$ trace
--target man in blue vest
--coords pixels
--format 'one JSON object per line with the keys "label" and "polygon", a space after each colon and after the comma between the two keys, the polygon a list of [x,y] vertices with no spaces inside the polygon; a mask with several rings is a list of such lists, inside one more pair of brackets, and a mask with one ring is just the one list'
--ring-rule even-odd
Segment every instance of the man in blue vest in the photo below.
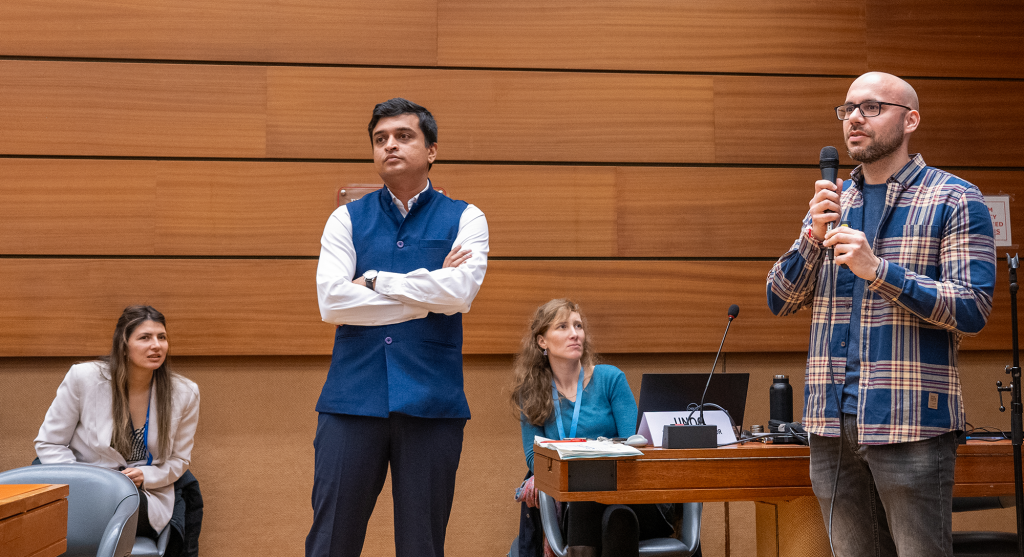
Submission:
{"label": "man in blue vest", "polygon": [[484,278],[489,248],[487,222],[479,208],[435,192],[427,175],[437,153],[437,126],[429,110],[397,97],[375,106],[369,126],[375,168],[386,186],[334,211],[325,227],[317,273],[318,300],[323,321],[337,325],[331,366],[316,408],[319,414],[315,443],[315,471],[312,498],[315,519],[306,541],[306,557],[360,556],[368,523],[390,463],[394,504],[395,543],[397,557],[443,556],[446,527],[450,516],[465,424],[471,413],[463,390],[461,313],[468,312]]}

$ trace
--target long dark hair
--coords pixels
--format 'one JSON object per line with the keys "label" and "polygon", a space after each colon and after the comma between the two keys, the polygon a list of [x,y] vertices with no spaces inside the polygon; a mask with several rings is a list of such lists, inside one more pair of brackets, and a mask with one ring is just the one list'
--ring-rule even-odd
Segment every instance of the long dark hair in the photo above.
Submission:
{"label": "long dark hair", "polygon": [[588,330],[586,318],[576,303],[567,299],[554,299],[540,306],[535,313],[529,329],[523,337],[519,354],[515,357],[513,368],[513,382],[510,397],[510,404],[531,424],[542,427],[553,414],[554,406],[551,388],[553,375],[548,358],[537,344],[537,336],[545,334],[555,321],[574,312],[580,315],[585,333],[582,349],[581,363],[584,369],[589,370],[597,363],[598,357],[591,347],[591,336]]}
{"label": "long dark hair", "polygon": [[[111,446],[121,454],[131,453],[130,413],[129,408],[129,363],[128,340],[139,325],[148,321],[159,323],[166,328],[165,316],[151,306],[134,305],[125,308],[116,325],[110,354],[101,359],[106,365],[111,383],[113,427]],[[170,450],[170,428],[172,412],[172,373],[168,367],[168,359],[165,355],[164,363],[153,372],[153,382],[155,387],[158,442],[158,454],[154,453],[154,458],[167,458]]]}

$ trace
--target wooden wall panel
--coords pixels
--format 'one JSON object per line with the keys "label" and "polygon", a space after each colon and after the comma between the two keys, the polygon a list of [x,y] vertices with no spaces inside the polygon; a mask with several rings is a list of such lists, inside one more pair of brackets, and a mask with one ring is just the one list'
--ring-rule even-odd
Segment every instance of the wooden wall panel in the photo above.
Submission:
{"label": "wooden wall panel", "polygon": [[149,216],[156,214],[155,163],[147,161],[92,161],[88,160],[0,159],[0,247],[1,254],[34,255],[119,254],[154,255],[155,223]]}
{"label": "wooden wall panel", "polygon": [[272,260],[60,259],[0,259],[0,323],[0,354],[14,356],[83,356],[107,353],[115,319],[127,305],[140,303],[154,306],[167,316],[173,354],[237,355],[246,354],[329,354],[333,340],[331,326],[320,322],[315,289],[316,261]]}
{"label": "wooden wall panel", "polygon": [[[323,226],[335,208],[336,190],[348,184],[380,184],[371,164],[189,162],[164,162],[158,176],[159,233],[154,238],[157,253],[168,255],[259,255],[318,256]],[[615,168],[601,167],[530,167],[491,165],[436,165],[430,174],[437,185],[454,197],[476,204],[488,215],[492,256],[605,257],[616,255],[615,202]]]}
{"label": "wooden wall panel", "polygon": [[973,166],[1024,166],[1024,113],[1007,107],[1008,99],[1024,99],[1024,81],[1003,82],[909,80],[918,92],[921,105],[921,122],[910,143],[911,152],[922,152],[932,166],[952,165]]}
{"label": "wooden wall panel", "polygon": [[791,246],[800,230],[815,179],[820,176],[818,169],[768,168],[713,168],[617,167],[619,256],[646,257],[779,257]]}
{"label": "wooden wall panel", "polygon": [[[634,162],[713,162],[712,78],[695,76],[441,70],[395,70],[277,67],[268,69],[269,104],[267,154],[272,157],[370,157],[369,138],[366,128],[373,105],[393,96],[404,96],[429,108],[439,122],[439,158],[453,160],[602,162],[628,160]],[[654,137],[653,130],[663,130]]]}
{"label": "wooden wall panel", "polygon": [[[291,260],[145,259],[5,259],[0,259],[0,324],[0,356],[81,356],[104,353],[113,322],[126,304],[149,303],[167,314],[175,353],[185,355],[313,355],[331,352],[332,328],[320,321],[315,295],[315,261]],[[729,338],[730,351],[781,352],[806,350],[810,313],[778,319],[769,313],[765,299],[765,278],[773,262],[753,261],[702,262],[682,261],[592,260],[534,261],[491,261],[485,282],[471,312],[464,317],[465,354],[499,354],[516,352],[521,335],[535,307],[554,297],[570,297],[578,301],[587,313],[603,353],[710,352],[716,351],[729,304],[738,304],[742,311]],[[995,306],[988,328],[977,337],[964,341],[964,350],[1005,349],[1009,344],[1009,314],[1005,272],[1000,271]]]}
{"label": "wooden wall panel", "polygon": [[[94,160],[0,158],[0,219],[0,254],[35,255],[317,256],[323,227],[336,206],[336,189],[352,183],[381,183],[371,164]],[[548,167],[438,164],[431,173],[436,184],[451,195],[478,205],[488,216],[493,256],[605,257],[616,256],[615,168],[611,167]]]}
{"label": "wooden wall panel", "polygon": [[615,167],[571,166],[445,165],[438,163],[431,172],[434,181],[453,197],[477,205],[487,216],[492,257],[611,257],[618,254],[617,231],[617,183]]}
{"label": "wooden wall panel", "polygon": [[265,157],[265,69],[260,67],[66,62],[0,61],[0,153],[33,155]]}
{"label": "wooden wall panel", "polygon": [[[0,294],[0,322],[20,324],[0,329],[0,356],[70,356],[102,353],[107,347],[111,325],[128,303],[149,303],[167,314],[174,353],[186,355],[327,354],[332,347],[332,327],[320,322],[315,293],[315,261],[199,260],[1,259],[0,276],[5,287]],[[472,311],[465,318],[465,353],[509,353],[516,350],[522,330],[536,306],[553,297],[568,296],[578,300],[590,316],[593,332],[605,352],[715,351],[728,306],[736,302],[743,308],[742,327],[736,327],[730,343],[733,350],[778,351],[805,348],[807,317],[774,321],[764,302],[764,275],[771,263],[713,263],[610,261],[493,261]],[[635,287],[644,276],[642,289]]]}
{"label": "wooden wall panel", "polygon": [[524,68],[855,75],[873,68],[903,75],[961,77],[1022,77],[1024,8],[1014,0],[965,4],[916,0],[892,3],[875,0],[811,1],[788,0],[760,5],[734,0],[667,4],[648,0],[626,3],[604,0],[583,5],[566,1],[493,3],[452,0],[430,1],[397,0],[382,13],[379,4],[362,0],[341,3],[324,0],[196,0],[188,2],[137,1],[129,7],[114,0],[37,0],[0,3],[0,55],[19,56],[324,64],[358,64]]}
{"label": "wooden wall panel", "polygon": [[330,0],[195,0],[184,2],[141,0],[126,3],[115,0],[38,0],[0,2],[0,55],[27,56],[173,60],[432,65],[436,62],[437,6],[433,0],[398,0],[388,3],[385,11],[379,2],[368,0],[337,2]]}
{"label": "wooden wall panel", "polygon": [[920,0],[903,0],[896,2],[881,0],[866,0],[868,66],[872,69],[903,75],[921,76],[980,77],[1024,78],[1024,36],[1024,4],[1016,0],[995,0],[983,2],[963,2]]}
{"label": "wooden wall panel", "polygon": [[[834,107],[843,103],[852,80],[848,78],[715,77],[715,107],[716,163],[793,164],[816,164],[821,147],[830,145],[843,146],[842,123],[835,116]],[[1024,166],[1024,142],[1020,141],[1020,129],[1024,128],[1024,113],[1004,109],[1008,99],[1024,97],[1024,83],[909,79],[910,83],[918,90],[922,108],[922,121],[910,144],[911,151],[924,153],[926,162],[934,166]],[[841,164],[855,164],[840,147]]]}
{"label": "wooden wall panel", "polygon": [[741,313],[730,334],[729,346],[732,351],[789,351],[806,349],[810,315],[781,319],[772,316],[766,305],[765,282],[771,262],[595,261],[495,261],[471,311],[464,319],[466,334],[466,351],[493,353],[514,352],[536,307],[552,298],[569,297],[578,302],[587,314],[591,332],[602,352],[712,352],[716,350],[726,323],[727,310],[732,303],[740,305]]}
{"label": "wooden wall panel", "polygon": [[[0,163],[0,255],[50,255],[273,256],[316,257],[324,224],[334,208],[337,188],[354,183],[380,183],[370,163],[339,163],[29,159],[7,158]],[[431,172],[434,182],[454,197],[478,205],[487,215],[491,237],[491,257],[600,257],[775,258],[785,251],[796,238],[818,168],[628,167],[437,164]],[[1018,191],[1024,171],[956,171],[990,195]],[[1024,226],[1024,204],[1012,202],[1011,225]]]}
{"label": "wooden wall panel", "polygon": [[[822,145],[841,143],[841,123],[832,117],[832,108],[844,100],[849,78],[717,77],[630,74],[228,66],[7,61],[0,62],[0,116],[6,124],[0,139],[0,153],[46,155],[367,159],[370,155],[366,127],[373,104],[394,95],[405,95],[431,108],[440,122],[439,153],[441,160],[677,163],[815,164]],[[1018,141],[1024,115],[1004,109],[1006,99],[1024,96],[1024,82],[916,80],[924,107],[922,127],[911,144],[937,166],[1019,166],[1024,164],[1024,143]]]}
{"label": "wooden wall panel", "polygon": [[762,3],[705,0],[680,2],[598,0],[584,4],[563,0],[550,1],[536,0],[497,3],[466,0],[439,0],[438,62],[445,66],[567,68],[701,72],[816,73],[858,74],[866,71],[864,2],[857,0],[803,2],[796,0]]}
{"label": "wooden wall panel", "polygon": [[336,207],[336,191],[349,182],[364,183],[377,176],[369,164],[332,165],[315,163],[217,162],[161,162],[157,168],[156,185],[156,233],[153,238],[155,252],[162,255],[318,256],[320,249],[320,240],[325,223]]}

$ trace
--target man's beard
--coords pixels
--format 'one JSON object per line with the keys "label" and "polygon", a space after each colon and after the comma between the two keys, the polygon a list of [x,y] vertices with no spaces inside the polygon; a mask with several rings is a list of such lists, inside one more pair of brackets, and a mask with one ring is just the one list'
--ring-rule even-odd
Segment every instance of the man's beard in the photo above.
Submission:
{"label": "man's beard", "polygon": [[902,127],[896,127],[891,134],[882,135],[876,133],[870,146],[861,148],[855,151],[849,148],[849,144],[847,142],[849,158],[859,162],[870,164],[878,161],[886,157],[899,150],[902,145],[905,136]]}

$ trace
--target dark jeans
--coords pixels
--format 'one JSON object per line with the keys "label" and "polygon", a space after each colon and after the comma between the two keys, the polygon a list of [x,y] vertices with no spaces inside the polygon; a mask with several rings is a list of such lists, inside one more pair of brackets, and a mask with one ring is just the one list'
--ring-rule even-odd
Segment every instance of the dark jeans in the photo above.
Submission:
{"label": "dark jeans", "polygon": [[843,414],[844,439],[810,435],[811,464],[810,477],[827,527],[837,460],[841,449],[842,457],[832,521],[832,538],[837,557],[866,556],[934,557],[943,555],[952,557],[952,494],[956,448],[955,431],[923,441],[885,445],[861,445],[857,443],[856,415]]}

